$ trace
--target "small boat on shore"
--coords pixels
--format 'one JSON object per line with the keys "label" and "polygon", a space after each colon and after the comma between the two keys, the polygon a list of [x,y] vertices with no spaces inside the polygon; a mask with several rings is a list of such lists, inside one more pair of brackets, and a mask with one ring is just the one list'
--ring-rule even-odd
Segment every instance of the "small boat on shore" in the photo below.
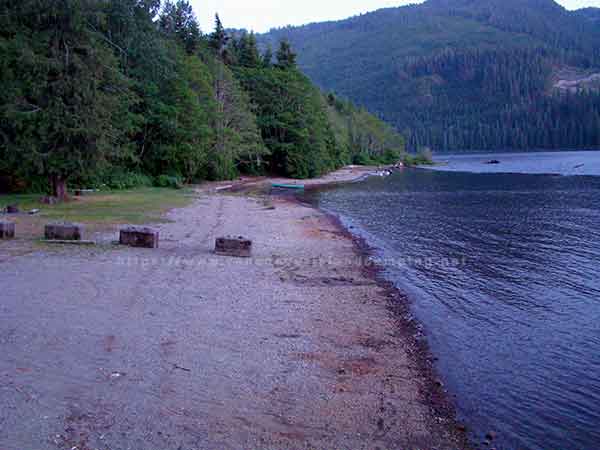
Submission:
{"label": "small boat on shore", "polygon": [[305,186],[301,184],[285,184],[273,183],[271,188],[286,189],[291,189],[302,190],[306,187]]}

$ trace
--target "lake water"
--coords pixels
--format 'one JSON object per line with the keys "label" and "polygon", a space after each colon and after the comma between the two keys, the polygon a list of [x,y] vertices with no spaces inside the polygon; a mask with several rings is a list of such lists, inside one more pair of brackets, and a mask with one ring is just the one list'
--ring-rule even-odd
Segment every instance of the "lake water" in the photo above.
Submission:
{"label": "lake water", "polygon": [[[561,152],[512,153],[480,154],[440,155],[435,158],[438,164],[431,169],[442,171],[485,173],[511,173],[534,174],[579,175],[595,175],[600,176],[600,151],[591,152],[571,151]],[[485,164],[493,160],[499,164]]]}
{"label": "lake water", "polygon": [[[377,178],[320,192],[316,197],[321,207],[339,215],[344,223],[367,240],[388,263],[385,275],[411,297],[413,311],[425,328],[433,354],[439,358],[438,369],[449,392],[455,396],[460,418],[466,421],[476,443],[481,443],[489,430],[499,434],[492,447],[500,449],[600,449],[600,175],[600,152],[570,152],[562,153],[442,156],[448,164],[431,170],[409,169],[386,178]],[[523,172],[562,174],[570,176],[519,174]],[[493,157],[502,163],[490,166],[483,163]]]}

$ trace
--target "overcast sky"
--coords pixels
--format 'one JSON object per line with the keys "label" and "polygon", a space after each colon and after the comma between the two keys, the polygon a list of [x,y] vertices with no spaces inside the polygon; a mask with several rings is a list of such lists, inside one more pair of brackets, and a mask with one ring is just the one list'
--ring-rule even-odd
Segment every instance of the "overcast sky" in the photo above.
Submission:
{"label": "overcast sky", "polygon": [[[268,31],[270,28],[288,25],[299,25],[307,23],[341,19],[362,13],[382,8],[404,5],[411,3],[420,3],[420,1],[394,0],[190,0],[193,5],[201,25],[203,32],[212,32],[215,12],[219,13],[225,27],[232,28],[244,28],[258,32]],[[570,9],[575,9],[588,6],[600,7],[600,0],[558,0],[561,4]]]}

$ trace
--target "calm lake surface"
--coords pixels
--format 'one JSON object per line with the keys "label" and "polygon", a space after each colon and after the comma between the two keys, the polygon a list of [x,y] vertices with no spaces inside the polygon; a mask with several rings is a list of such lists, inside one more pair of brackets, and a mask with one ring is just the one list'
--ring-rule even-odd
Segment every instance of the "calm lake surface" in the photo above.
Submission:
{"label": "calm lake surface", "polygon": [[[438,368],[450,393],[455,395],[459,414],[473,432],[475,442],[482,442],[487,431],[499,433],[492,447],[506,449],[600,449],[600,152],[570,152],[564,153],[441,156],[448,164],[431,170],[406,170],[386,178],[377,178],[320,192],[315,200],[323,208],[340,216],[344,223],[370,243],[387,262],[386,276],[411,297],[414,313],[423,324],[433,353],[439,358]],[[558,173],[565,175],[537,175],[513,172]],[[502,161],[497,165],[483,164],[491,158]]]}

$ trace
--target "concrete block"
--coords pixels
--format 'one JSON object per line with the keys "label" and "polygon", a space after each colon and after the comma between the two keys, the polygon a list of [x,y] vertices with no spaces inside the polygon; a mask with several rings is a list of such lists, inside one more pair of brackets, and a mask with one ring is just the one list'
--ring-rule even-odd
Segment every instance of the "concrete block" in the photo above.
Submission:
{"label": "concrete block", "polygon": [[45,239],[50,240],[75,240],[77,241],[82,239],[83,231],[83,226],[79,224],[67,223],[53,223],[45,226]]}
{"label": "concrete block", "polygon": [[251,257],[252,251],[252,241],[241,236],[237,237],[226,236],[216,239],[215,248],[215,253],[219,255],[238,257]]}
{"label": "concrete block", "polygon": [[15,223],[10,222],[6,222],[2,221],[4,222],[0,222],[0,239],[11,239],[15,237]]}
{"label": "concrete block", "polygon": [[121,245],[125,245],[133,247],[150,248],[158,248],[159,244],[159,232],[153,229],[145,227],[127,227],[120,230],[120,237],[119,242]]}

